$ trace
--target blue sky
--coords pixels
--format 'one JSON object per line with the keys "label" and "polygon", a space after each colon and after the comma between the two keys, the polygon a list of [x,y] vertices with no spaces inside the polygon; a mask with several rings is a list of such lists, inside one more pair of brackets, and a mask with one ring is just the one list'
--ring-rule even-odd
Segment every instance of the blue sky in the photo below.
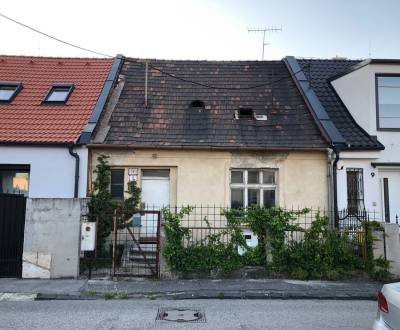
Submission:
{"label": "blue sky", "polygon": [[[254,27],[282,26],[283,31],[267,34],[265,59],[279,59],[286,55],[293,55],[301,57],[328,58],[336,56],[352,58],[367,58],[370,51],[373,58],[400,58],[400,18],[400,0],[273,0],[157,0],[140,1],[136,0],[73,0],[55,5],[54,0],[20,0],[4,2],[0,7],[0,12],[50,34],[85,47],[113,55],[121,53],[127,56],[150,58],[241,60],[261,58],[262,44],[262,34],[249,34],[247,29]],[[1,35],[0,53],[7,54],[68,56],[94,56],[87,53],[57,43],[0,18],[0,30],[9,32]]]}

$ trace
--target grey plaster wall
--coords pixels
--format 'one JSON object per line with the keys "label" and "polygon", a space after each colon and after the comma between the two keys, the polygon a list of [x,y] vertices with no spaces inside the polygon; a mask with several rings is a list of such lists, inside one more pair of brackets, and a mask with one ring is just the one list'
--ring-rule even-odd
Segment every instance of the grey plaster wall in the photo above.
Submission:
{"label": "grey plaster wall", "polygon": [[391,261],[390,268],[391,273],[397,277],[400,277],[400,232],[399,225],[387,223],[383,223],[384,233],[385,237],[383,237],[383,231],[378,231],[374,232],[374,236],[376,240],[374,243],[374,256],[377,257],[386,255],[387,260]]}
{"label": "grey plaster wall", "polygon": [[79,199],[61,199],[28,198],[27,203],[24,242],[23,263],[23,277],[28,278],[36,277],[49,278],[77,277],[79,273],[80,226],[81,212],[83,204],[83,200]]}

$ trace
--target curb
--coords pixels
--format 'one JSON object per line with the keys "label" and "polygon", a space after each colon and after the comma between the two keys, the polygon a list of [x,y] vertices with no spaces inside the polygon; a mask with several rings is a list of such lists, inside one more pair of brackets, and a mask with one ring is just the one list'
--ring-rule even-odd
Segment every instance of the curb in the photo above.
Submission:
{"label": "curb", "polygon": [[371,300],[375,301],[377,298],[377,293],[367,292],[348,293],[344,292],[326,293],[321,292],[317,293],[304,291],[276,291],[262,290],[230,291],[203,290],[195,291],[181,291],[159,292],[143,292],[133,293],[119,292],[125,295],[123,298],[105,298],[106,293],[115,294],[115,291],[110,291],[92,292],[91,296],[97,299],[145,299],[156,300],[160,299],[173,300],[203,299],[224,299],[228,300],[235,299],[248,299],[273,300],[271,299],[290,300],[312,299],[315,300]]}
{"label": "curb", "polygon": [[37,301],[61,300],[104,300],[104,297],[97,296],[84,294],[53,294],[39,293],[34,300]]}
{"label": "curb", "polygon": [[328,292],[289,291],[254,290],[234,291],[199,290],[191,291],[148,292],[129,293],[116,291],[109,291],[87,292],[68,294],[61,293],[59,294],[40,293],[36,294],[28,293],[0,293],[0,301],[52,301],[59,300],[63,301],[70,300],[82,300],[86,301],[95,300],[115,300],[136,299],[163,300],[216,299],[223,300],[244,299],[253,300],[251,299],[268,300],[333,300],[369,300],[376,301],[377,297],[377,293],[367,292],[356,292],[352,293],[344,292]]}

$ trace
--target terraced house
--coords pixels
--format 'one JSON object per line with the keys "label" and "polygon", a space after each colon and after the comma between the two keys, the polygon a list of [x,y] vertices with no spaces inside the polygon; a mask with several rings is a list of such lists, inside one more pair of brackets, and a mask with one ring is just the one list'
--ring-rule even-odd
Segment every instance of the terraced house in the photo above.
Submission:
{"label": "terraced house", "polygon": [[[400,215],[400,91],[400,62],[395,59],[369,59],[364,61],[358,60],[337,59],[327,60],[298,60],[291,58],[292,71],[300,67],[305,75],[301,78],[296,74],[296,81],[307,102],[317,109],[322,109],[329,117],[337,128],[340,136],[335,138],[343,143],[336,143],[337,158],[337,206],[339,210],[346,209],[348,214],[360,214],[368,210],[375,219],[389,223],[398,223]],[[324,119],[319,118],[320,123]]]}
{"label": "terraced house", "polygon": [[118,67],[118,60],[106,59],[33,57],[17,56],[0,56],[0,193],[22,194],[35,198],[63,198],[86,197],[87,189],[87,170],[88,152],[85,146],[89,140],[112,86]]}
{"label": "terraced house", "polygon": [[268,207],[274,205],[301,207],[329,208],[329,144],[296,86],[293,77],[284,61],[235,61],[231,62],[154,60],[142,61],[126,58],[121,69],[119,82],[114,91],[107,108],[89,145],[91,151],[90,176],[92,174],[100,154],[110,155],[109,163],[112,167],[111,191],[115,198],[123,198],[129,180],[137,180],[142,189],[142,202],[148,206],[175,205],[217,205],[237,207],[244,207],[254,204]]}
{"label": "terraced house", "polygon": [[0,276],[17,276],[38,277],[76,276],[78,263],[80,216],[80,198],[86,197],[87,191],[88,142],[113,86],[119,67],[120,59],[65,58],[10,56],[0,56]]}

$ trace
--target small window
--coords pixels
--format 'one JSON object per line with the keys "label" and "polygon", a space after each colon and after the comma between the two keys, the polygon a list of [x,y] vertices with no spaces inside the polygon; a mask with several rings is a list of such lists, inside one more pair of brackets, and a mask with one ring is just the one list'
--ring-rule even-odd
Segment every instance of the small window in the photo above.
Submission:
{"label": "small window", "polygon": [[22,88],[22,84],[21,83],[7,82],[0,82],[0,102],[11,102]]}
{"label": "small window", "polygon": [[20,194],[28,196],[29,188],[29,177],[30,165],[0,165],[0,193],[16,194]]}
{"label": "small window", "polygon": [[357,214],[365,209],[364,200],[363,174],[363,168],[347,168],[346,172],[347,176],[347,190],[348,212],[351,214]]}
{"label": "small window", "polygon": [[123,199],[124,197],[124,169],[112,169],[111,172],[111,188],[110,186],[111,197],[114,199]]}
{"label": "small window", "polygon": [[190,107],[191,108],[203,108],[204,110],[205,106],[205,105],[203,101],[199,100],[195,100],[191,102]]}
{"label": "small window", "polygon": [[60,84],[58,85],[53,85],[47,95],[44,101],[44,102],[53,103],[66,103],[74,87],[72,84]]}
{"label": "small window", "polygon": [[252,205],[259,205],[263,207],[269,208],[274,206],[276,202],[276,197],[275,192],[277,187],[276,184],[276,179],[277,171],[273,169],[231,169],[231,208],[245,208]]}
{"label": "small window", "polygon": [[255,117],[255,116],[254,112],[252,108],[239,108],[239,109],[235,111],[235,119],[254,119]]}

